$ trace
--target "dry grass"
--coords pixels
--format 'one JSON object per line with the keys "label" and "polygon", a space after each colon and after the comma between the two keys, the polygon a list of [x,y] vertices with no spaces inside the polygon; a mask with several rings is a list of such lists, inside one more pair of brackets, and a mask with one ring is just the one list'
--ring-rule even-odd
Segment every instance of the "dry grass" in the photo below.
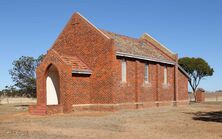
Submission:
{"label": "dry grass", "polygon": [[50,116],[40,117],[42,116],[32,116],[27,113],[27,106],[11,105],[0,105],[0,138],[9,139],[14,138],[19,139],[34,138],[38,139],[49,138],[58,139],[62,138],[89,139],[123,139],[127,138],[132,139],[172,139],[196,139],[211,138],[216,139],[222,138],[222,103],[208,103],[204,104],[194,104],[187,106],[153,108],[137,110],[124,110],[116,112],[77,112],[69,114],[61,114]]}
{"label": "dry grass", "polygon": [[35,104],[36,102],[36,98],[32,98],[20,97],[4,97],[0,96],[0,104],[19,104],[17,103],[22,104],[32,103]]}

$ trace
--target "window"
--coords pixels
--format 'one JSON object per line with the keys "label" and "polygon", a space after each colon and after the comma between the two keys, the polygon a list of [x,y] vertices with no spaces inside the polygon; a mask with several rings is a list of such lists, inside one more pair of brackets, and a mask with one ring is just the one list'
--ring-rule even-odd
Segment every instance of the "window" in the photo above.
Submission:
{"label": "window", "polygon": [[122,59],[122,82],[126,82],[126,60],[124,59]]}
{"label": "window", "polygon": [[164,66],[164,83],[166,86],[167,82],[167,66]]}
{"label": "window", "polygon": [[148,83],[149,81],[149,66],[146,62],[145,67],[144,79],[145,83]]}

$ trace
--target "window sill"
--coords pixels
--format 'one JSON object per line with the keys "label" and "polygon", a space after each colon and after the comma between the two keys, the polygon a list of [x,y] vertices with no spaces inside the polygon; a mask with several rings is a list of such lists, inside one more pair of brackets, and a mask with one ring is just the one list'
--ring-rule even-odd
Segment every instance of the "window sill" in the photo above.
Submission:
{"label": "window sill", "polygon": [[144,82],[143,85],[145,87],[151,87],[151,83],[149,82]]}
{"label": "window sill", "polygon": [[162,86],[164,88],[169,88],[170,86],[170,84],[166,83],[168,84],[163,83]]}
{"label": "window sill", "polygon": [[123,86],[127,86],[128,83],[125,81],[120,81],[120,85]]}

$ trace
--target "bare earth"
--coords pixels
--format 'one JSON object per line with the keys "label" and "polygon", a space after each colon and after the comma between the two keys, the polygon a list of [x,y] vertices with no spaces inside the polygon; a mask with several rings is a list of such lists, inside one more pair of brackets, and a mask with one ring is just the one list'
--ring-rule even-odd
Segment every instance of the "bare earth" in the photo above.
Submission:
{"label": "bare earth", "polygon": [[32,116],[27,113],[27,105],[21,105],[11,104],[9,105],[0,105],[0,138],[5,139],[14,139],[12,138],[21,139],[42,139],[46,138],[53,139],[69,138],[82,139],[151,139],[209,139],[217,139],[222,138],[222,103],[214,103],[194,104],[187,106],[169,107],[171,106],[164,107],[134,110],[123,110],[116,112],[74,112],[70,114],[61,114],[49,116]]}

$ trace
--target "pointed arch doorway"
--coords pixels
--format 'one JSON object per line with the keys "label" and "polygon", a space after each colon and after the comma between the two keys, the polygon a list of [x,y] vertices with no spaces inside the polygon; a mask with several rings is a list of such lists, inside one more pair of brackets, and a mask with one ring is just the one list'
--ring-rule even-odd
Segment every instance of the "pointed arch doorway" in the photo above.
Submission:
{"label": "pointed arch doorway", "polygon": [[59,105],[60,101],[60,88],[59,77],[59,73],[57,69],[54,65],[50,65],[48,68],[46,75],[46,104],[49,105]]}

